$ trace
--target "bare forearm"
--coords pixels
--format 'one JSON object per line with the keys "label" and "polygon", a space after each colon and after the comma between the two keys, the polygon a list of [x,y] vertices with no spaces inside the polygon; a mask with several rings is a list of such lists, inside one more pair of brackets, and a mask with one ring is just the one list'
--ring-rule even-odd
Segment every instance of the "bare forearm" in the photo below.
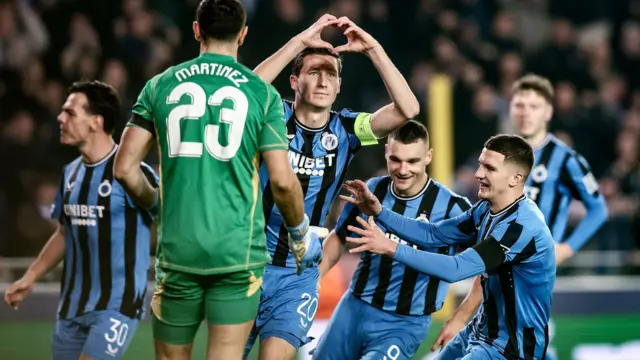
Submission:
{"label": "bare forearm", "polygon": [[302,189],[296,177],[291,172],[284,184],[271,184],[274,200],[283,218],[285,225],[291,227],[301,224],[304,218],[304,203]]}
{"label": "bare forearm", "polygon": [[304,50],[305,46],[300,40],[294,37],[275,53],[258,65],[253,71],[265,81],[270,83],[273,82],[280,73],[295,57],[298,53]]}
{"label": "bare forearm", "polygon": [[338,263],[345,248],[344,244],[342,242],[336,233],[334,230],[324,242],[323,249],[322,261],[319,265],[319,269],[320,277],[321,278],[327,273]]}
{"label": "bare forearm", "polygon": [[472,286],[468,294],[454,313],[453,317],[457,318],[466,323],[472,315],[477,311],[479,307],[482,302],[483,297],[482,292],[481,280],[479,276],[473,280]]}
{"label": "bare forearm", "polygon": [[406,80],[394,64],[381,46],[377,46],[366,53],[371,60],[380,75],[391,98],[396,111],[406,119],[410,119],[416,116],[419,112],[419,103]]}
{"label": "bare forearm", "polygon": [[38,257],[27,270],[24,277],[30,278],[34,283],[60,263],[64,255],[65,247],[65,239],[64,232],[58,229],[49,239],[41,251]]}
{"label": "bare forearm", "polygon": [[118,172],[116,169],[116,177],[132,200],[138,205],[143,208],[148,209],[152,208],[156,202],[158,196],[157,191],[148,181],[140,167],[137,167],[129,171],[123,172]]}

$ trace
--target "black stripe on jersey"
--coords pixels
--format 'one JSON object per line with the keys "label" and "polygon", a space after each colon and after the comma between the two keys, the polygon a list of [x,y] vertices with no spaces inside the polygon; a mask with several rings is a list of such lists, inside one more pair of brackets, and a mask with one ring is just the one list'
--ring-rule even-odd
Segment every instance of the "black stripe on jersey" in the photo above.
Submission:
{"label": "black stripe on jersey", "polygon": [[523,344],[524,360],[533,360],[534,358],[536,343],[536,339],[535,335],[534,328],[530,327],[523,327]]}
{"label": "black stripe on jersey", "polygon": [[[334,154],[335,163],[334,166],[328,167],[325,166],[325,170],[323,174],[320,191],[318,192],[310,221],[311,225],[316,226],[323,226],[320,222],[325,220],[321,218],[327,195],[330,188],[335,179],[337,168],[337,154],[339,146],[332,150],[327,151],[327,155]],[[333,134],[328,126],[325,131],[321,136],[325,136],[325,134]],[[345,168],[348,164],[348,161],[345,162]],[[341,171],[344,173],[347,171]]]}
{"label": "black stripe on jersey", "polygon": [[[289,252],[288,235],[285,224],[283,219],[279,233],[278,242],[275,249],[272,264],[276,266],[286,267],[286,262]],[[313,156],[313,141],[316,134],[302,130],[302,137],[303,141],[301,153],[306,156]],[[297,176],[301,184],[303,195],[303,199],[305,199],[308,189],[311,175],[301,174],[298,173]],[[295,118],[293,115],[287,124],[288,132],[291,126],[295,129]],[[315,225],[312,222],[311,225]]]}
{"label": "black stripe on jersey", "polygon": [[136,305],[135,282],[135,270],[138,224],[138,213],[136,209],[128,204],[126,204],[125,211],[125,230],[124,253],[125,277],[125,283],[123,296],[121,305],[120,312],[128,317],[133,318],[137,315],[135,305]]}
{"label": "black stripe on jersey", "polygon": [[346,237],[347,237],[349,232],[347,229],[349,225],[355,226],[357,222],[356,218],[359,214],[359,210],[358,208],[354,206],[343,223],[341,227],[337,229],[337,234],[340,239],[345,245],[346,241]]}
{"label": "black stripe on jersey", "polygon": [[490,272],[494,270],[502,264],[505,258],[505,252],[500,244],[493,236],[490,236],[486,239],[481,241],[472,247],[478,254],[481,258],[483,262],[485,267],[485,271]]}
{"label": "black stripe on jersey", "polygon": [[355,119],[353,118],[348,118],[341,115],[337,115],[343,127],[347,133],[351,134],[355,134]]}
{"label": "black stripe on jersey", "polygon": [[[426,291],[425,298],[424,314],[428,315],[436,311],[437,293],[441,279],[431,276],[430,276]],[[438,253],[444,255],[448,255],[449,251],[449,246],[439,247]]]}
{"label": "black stripe on jersey", "polygon": [[[77,259],[77,255],[75,246],[71,246],[71,264],[69,264],[65,261],[63,265],[62,279],[61,284],[61,296],[64,298],[59,314],[61,318],[66,318],[70,304],[70,296],[73,291],[75,284],[74,279],[76,275]],[[68,183],[71,184],[75,183],[79,171],[82,166],[82,161],[79,161],[74,170],[70,178]],[[65,290],[66,282],[66,272],[67,266],[71,266],[70,282],[69,289],[66,289],[66,293],[62,294]],[[72,191],[70,190],[65,193],[62,204],[68,204]],[[64,216],[64,211],[61,211],[61,218],[66,220],[67,225],[71,228],[71,223],[69,222],[67,217]],[[67,231],[72,238],[74,237],[72,229],[68,229]],[[62,183],[64,183],[64,177],[63,175]]]}
{"label": "black stripe on jersey", "polygon": [[[369,277],[371,262],[372,255],[370,252],[366,252],[355,283],[353,292],[352,293],[356,298],[360,298],[363,292],[366,287]],[[381,180],[376,186],[374,190],[374,195],[379,199],[384,199],[384,198],[389,190],[390,176]]]}
{"label": "black stripe on jersey", "polygon": [[513,266],[510,264],[502,264],[498,269],[499,280],[503,296],[504,305],[505,309],[504,314],[504,323],[507,331],[508,337],[504,352],[504,356],[508,359],[519,359],[519,350],[517,334],[516,301],[515,288],[513,276]]}
{"label": "black stripe on jersey", "polygon": [[451,212],[456,204],[459,206],[463,212],[468,210],[470,207],[468,203],[463,199],[459,197],[453,196],[451,196],[447,205],[447,208],[445,214],[445,220],[451,218]]}
{"label": "black stripe on jersey", "polygon": [[[78,226],[78,242],[80,250],[80,255],[82,259],[81,291],[75,316],[78,317],[84,313],[84,309],[88,302],[91,290],[91,260],[89,244],[88,226]],[[78,204],[87,204],[89,195],[91,182],[94,170],[94,167],[85,167],[85,171],[78,199]]]}
{"label": "black stripe on jersey", "polygon": [[[539,166],[543,166],[548,169],[548,164],[554,151],[556,147],[556,143],[549,141],[542,152],[538,165],[535,165],[534,169]],[[536,204],[541,204],[540,200],[542,196],[542,184],[534,181],[534,183],[539,190],[538,195],[535,200]]]}
{"label": "black stripe on jersey", "polygon": [[523,226],[520,224],[515,222],[511,222],[508,227],[501,239],[500,244],[509,248],[511,248],[517,241],[520,237],[523,231]]}
{"label": "black stripe on jersey", "polygon": [[[111,221],[111,206],[110,196],[103,196],[98,195],[97,205],[105,207],[101,217],[99,217],[97,225],[98,233],[99,274],[101,290],[99,299],[95,306],[95,310],[103,310],[107,308],[111,296],[112,288],[112,270],[111,266],[112,262],[111,243],[112,234]],[[108,182],[113,187],[113,168],[115,155],[108,160],[100,183]]]}
{"label": "black stripe on jersey", "polygon": [[[397,303],[396,313],[404,315],[408,315],[410,314],[415,287],[419,273],[416,270],[405,266],[405,269]],[[417,216],[425,215],[429,219],[438,194],[440,189],[431,182],[430,182],[424,194],[418,209]],[[430,280],[427,290],[427,294],[429,294],[428,288],[432,284]],[[427,311],[427,305],[425,302],[425,311]]]}
{"label": "black stripe on jersey", "polygon": [[497,305],[496,301],[489,288],[489,280],[481,276],[481,283],[485,299],[483,303],[484,313],[487,317],[487,331],[489,343],[498,338],[499,332],[499,323]]}
{"label": "black stripe on jersey", "polygon": [[545,340],[544,351],[541,360],[545,360],[546,358],[547,351],[550,340],[549,335],[549,328],[547,324],[544,329],[545,335]]}
{"label": "black stripe on jersey", "polygon": [[535,254],[537,251],[536,245],[535,238],[532,238],[522,251],[519,252],[510,263],[514,264],[514,265],[522,262],[525,261]]}
{"label": "black stripe on jersey", "polygon": [[[558,211],[559,213],[560,204],[562,199],[562,195],[560,192],[560,187],[556,187],[554,192],[554,196],[551,214],[548,223],[548,228],[552,229],[557,219]],[[566,183],[566,180],[563,180],[568,172],[566,169],[566,165],[570,157],[570,154],[567,154],[562,162],[561,169],[561,181]],[[576,198],[580,199],[580,195],[579,192]],[[573,188],[573,186],[569,186],[569,188]]]}
{"label": "black stripe on jersey", "polygon": [[[376,288],[373,295],[371,304],[375,307],[381,309],[383,308],[386,295],[392,276],[392,272],[393,258],[389,256],[383,255],[380,258],[378,281]],[[407,204],[405,200],[396,199],[392,207],[392,211],[399,214],[404,215]]]}

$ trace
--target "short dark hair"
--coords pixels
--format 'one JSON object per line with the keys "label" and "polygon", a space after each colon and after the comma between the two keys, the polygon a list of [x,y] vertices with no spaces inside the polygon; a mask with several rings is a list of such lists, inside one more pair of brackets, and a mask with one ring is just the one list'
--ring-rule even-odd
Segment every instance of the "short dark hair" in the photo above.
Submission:
{"label": "short dark hair", "polygon": [[490,138],[485,142],[484,147],[488,150],[494,151],[505,156],[505,162],[512,162],[522,167],[525,171],[524,177],[527,178],[534,164],[534,157],[533,150],[529,144],[521,137],[516,135],[510,135],[500,134]]}
{"label": "short dark hair", "polygon": [[111,86],[103,82],[95,80],[91,81],[84,81],[74,82],[68,89],[68,94],[78,93],[82,93],[86,96],[87,100],[85,111],[93,115],[100,115],[103,119],[103,129],[105,133],[112,134],[117,120],[120,115],[120,99],[115,89]]}
{"label": "short dark hair", "polygon": [[408,144],[416,142],[419,140],[423,140],[428,146],[429,142],[429,134],[426,126],[419,122],[415,120],[409,120],[402,125],[398,128],[392,131],[388,136],[388,140],[389,142],[393,140],[398,141],[404,144]]}
{"label": "short dark hair", "polygon": [[534,74],[528,74],[515,81],[512,86],[511,93],[512,96],[519,92],[524,91],[530,90],[535,92],[547,100],[550,104],[553,103],[554,95],[554,91],[553,86],[548,79],[538,75]]}
{"label": "short dark hair", "polygon": [[200,28],[200,35],[203,41],[209,37],[218,40],[227,41],[234,40],[244,27],[246,22],[246,12],[242,3],[238,0],[202,0],[199,5],[196,11],[196,20]]}
{"label": "short dark hair", "polygon": [[338,75],[340,75],[342,68],[342,57],[326,48],[306,48],[302,51],[294,58],[292,68],[292,74],[296,76],[300,75],[301,70],[304,64],[304,57],[311,55],[327,55],[336,58],[338,63]]}

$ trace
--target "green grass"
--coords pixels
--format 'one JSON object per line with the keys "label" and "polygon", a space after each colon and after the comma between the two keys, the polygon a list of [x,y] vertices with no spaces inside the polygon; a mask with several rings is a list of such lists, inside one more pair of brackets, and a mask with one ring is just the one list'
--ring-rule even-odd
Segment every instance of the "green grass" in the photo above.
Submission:
{"label": "green grass", "polygon": [[[556,323],[556,336],[553,342],[557,349],[560,360],[571,359],[571,350],[579,343],[607,343],[618,344],[627,341],[640,339],[640,315],[616,315],[608,316],[553,317]],[[1,323],[0,328],[0,358],[10,360],[30,360],[51,359],[50,346],[53,323]],[[139,360],[154,359],[151,326],[149,322],[144,322],[139,327],[123,360]],[[433,322],[429,335],[415,358],[420,360],[428,353],[428,349],[441,328],[441,322]],[[193,359],[204,359],[206,335],[203,327],[196,338]],[[250,359],[257,359],[255,348]]]}

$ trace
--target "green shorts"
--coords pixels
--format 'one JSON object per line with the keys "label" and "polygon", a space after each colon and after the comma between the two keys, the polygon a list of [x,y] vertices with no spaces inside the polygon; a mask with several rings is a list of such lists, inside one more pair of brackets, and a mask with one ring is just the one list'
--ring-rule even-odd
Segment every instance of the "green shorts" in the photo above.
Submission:
{"label": "green shorts", "polygon": [[156,285],[151,303],[154,338],[168,344],[178,345],[191,343],[202,321],[205,317],[208,324],[217,325],[226,325],[241,324],[255,319],[261,294],[261,287],[263,279],[264,267],[224,274],[204,275],[194,274],[165,269],[156,268]]}

